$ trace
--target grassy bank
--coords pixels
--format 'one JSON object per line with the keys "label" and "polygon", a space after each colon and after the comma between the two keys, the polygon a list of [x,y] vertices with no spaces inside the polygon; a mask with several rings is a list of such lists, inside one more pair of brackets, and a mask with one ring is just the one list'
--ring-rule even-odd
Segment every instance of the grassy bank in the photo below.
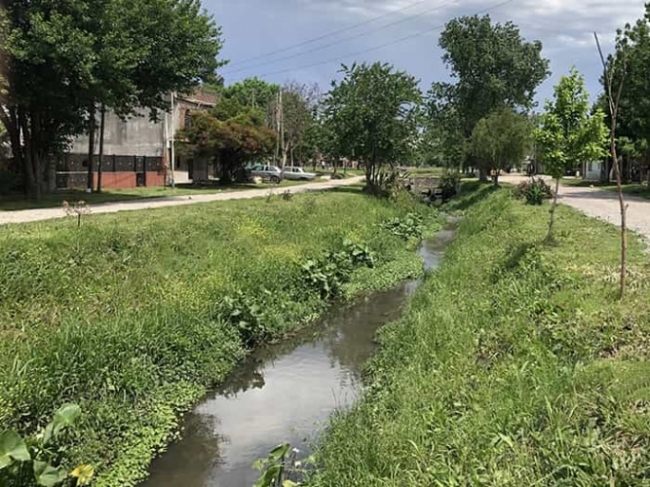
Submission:
{"label": "grassy bank", "polygon": [[71,220],[5,227],[0,235],[0,423],[23,434],[34,434],[47,423],[55,409],[65,402],[77,402],[83,411],[79,425],[65,443],[64,466],[91,462],[99,472],[97,486],[127,486],[146,473],[145,467],[157,449],[169,440],[181,412],[199,398],[210,386],[221,380],[248,348],[260,342],[277,339],[319,316],[330,298],[388,286],[421,271],[421,265],[410,244],[399,235],[421,226],[436,227],[436,217],[427,209],[407,201],[396,204],[365,197],[350,187],[337,192],[193,206],[122,214],[85,217],[80,228]]}
{"label": "grassy bank", "polygon": [[548,207],[528,207],[509,198],[509,190],[494,191],[487,188],[476,194],[441,269],[428,277],[402,320],[384,329],[380,335],[381,351],[369,366],[369,390],[355,410],[334,419],[319,452],[320,467],[309,483],[310,487],[435,486],[648,486],[650,458],[650,266],[638,240],[631,241],[629,295],[621,301],[616,299],[619,238],[614,228],[560,206],[557,225],[559,246],[549,247],[541,244],[548,219]]}

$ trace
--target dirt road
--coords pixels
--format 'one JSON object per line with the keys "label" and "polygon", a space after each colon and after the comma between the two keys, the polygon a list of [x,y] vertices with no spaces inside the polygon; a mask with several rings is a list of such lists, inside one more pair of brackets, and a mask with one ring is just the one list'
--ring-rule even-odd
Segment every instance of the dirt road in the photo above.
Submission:
{"label": "dirt road", "polygon": [[[616,225],[620,225],[620,208],[617,193],[613,191],[604,190],[596,188],[590,188],[567,186],[560,186],[559,201],[563,204],[573,207],[589,216],[603,220]],[[650,241],[650,200],[626,195],[625,200],[628,207],[627,215],[628,219],[628,227],[646,238]],[[516,175],[501,177],[501,182],[516,184],[524,180],[526,176]]]}
{"label": "dirt road", "polygon": [[[264,197],[269,194],[268,188],[259,190],[248,190],[235,192],[187,196],[181,196],[124,202],[107,203],[94,205],[90,205],[91,214],[110,213],[186,205],[211,202]],[[66,216],[61,207],[56,208],[36,209],[13,211],[0,211],[0,225],[38,221],[62,218]],[[294,194],[310,191],[319,191],[356,184],[362,181],[362,176],[349,179],[312,183],[292,187],[277,189],[276,193],[290,192]]]}

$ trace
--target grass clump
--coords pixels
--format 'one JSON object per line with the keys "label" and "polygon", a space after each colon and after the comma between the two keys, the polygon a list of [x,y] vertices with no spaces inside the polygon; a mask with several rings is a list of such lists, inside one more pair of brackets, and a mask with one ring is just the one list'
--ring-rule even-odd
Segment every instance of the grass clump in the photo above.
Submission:
{"label": "grass clump", "polygon": [[381,223],[419,211],[426,227],[438,226],[439,218],[424,207],[406,202],[396,204],[363,196],[360,192],[348,189],[344,192],[298,195],[291,199],[236,201],[111,215],[89,216],[81,227],[69,220],[5,227],[0,238],[0,402],[0,419],[3,427],[27,436],[40,431],[60,404],[77,403],[83,410],[61,458],[64,468],[90,463],[97,473],[96,485],[107,487],[132,485],[146,474],[147,463],[173,436],[180,414],[223,377],[250,348],[263,341],[276,340],[321,314],[330,296],[306,279],[304,267],[309,261],[322,262],[325,255],[334,258],[344,274],[342,296],[390,285],[423,271],[412,266],[413,251],[401,238],[381,229]]}
{"label": "grass clump", "polygon": [[630,256],[632,289],[623,301],[616,298],[618,239],[616,228],[585,217],[565,207],[559,207],[557,246],[542,245],[549,214],[546,207],[528,206],[512,197],[511,191],[486,188],[474,196],[440,270],[427,278],[403,318],[380,332],[381,350],[369,367],[369,388],[357,407],[334,418],[317,454],[319,466],[307,483],[312,487],[364,486],[555,486],[649,485],[650,444],[650,269],[640,241],[632,241]]}

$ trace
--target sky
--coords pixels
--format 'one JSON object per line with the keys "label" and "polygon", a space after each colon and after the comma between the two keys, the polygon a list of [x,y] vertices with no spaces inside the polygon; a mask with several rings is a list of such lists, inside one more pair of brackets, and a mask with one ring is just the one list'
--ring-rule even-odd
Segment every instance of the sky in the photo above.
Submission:
{"label": "sky", "polygon": [[644,0],[203,0],[203,4],[222,28],[225,42],[220,58],[229,60],[229,65],[220,70],[228,84],[253,76],[280,84],[291,81],[303,83],[318,83],[323,91],[328,91],[332,79],[338,79],[341,63],[383,61],[418,77],[425,92],[433,81],[449,81],[449,73],[441,59],[444,52],[438,47],[438,38],[446,22],[457,16],[488,13],[497,22],[511,21],[518,25],[525,40],[542,40],[544,57],[550,60],[551,77],[539,88],[537,98],[539,103],[552,96],[554,83],[574,65],[584,74],[592,100],[600,92],[599,77],[602,70],[592,33],[597,31],[606,52],[612,48],[617,29],[643,16]]}

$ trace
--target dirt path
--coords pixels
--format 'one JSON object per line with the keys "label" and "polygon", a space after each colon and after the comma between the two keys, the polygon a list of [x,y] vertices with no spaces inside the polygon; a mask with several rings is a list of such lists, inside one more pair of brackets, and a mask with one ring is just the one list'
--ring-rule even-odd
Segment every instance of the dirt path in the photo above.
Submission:
{"label": "dirt path", "polygon": [[[269,194],[268,188],[258,190],[249,190],[226,193],[171,197],[98,204],[89,206],[92,214],[110,213],[186,205],[211,202],[264,197]],[[23,223],[62,218],[66,216],[62,208],[48,208],[13,211],[0,211],[0,225],[15,223]],[[319,191],[356,184],[362,181],[362,176],[349,179],[312,183],[275,190],[276,194],[287,192],[295,194],[310,191]]]}
{"label": "dirt path", "polygon": [[[560,186],[559,201],[578,210],[591,217],[598,218],[615,225],[620,225],[620,210],[617,193],[596,188],[589,188],[566,186]],[[650,240],[650,200],[626,195],[625,200],[628,207],[628,227]],[[503,182],[516,184],[527,178],[525,176],[513,175],[501,177]]]}

